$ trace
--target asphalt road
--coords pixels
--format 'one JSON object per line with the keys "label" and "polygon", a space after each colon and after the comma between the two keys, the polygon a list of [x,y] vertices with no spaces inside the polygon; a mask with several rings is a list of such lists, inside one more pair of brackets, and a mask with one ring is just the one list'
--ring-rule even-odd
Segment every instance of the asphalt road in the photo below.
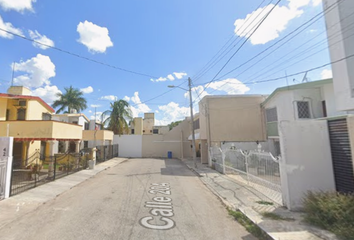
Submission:
{"label": "asphalt road", "polygon": [[252,240],[257,239],[252,236],[240,225],[231,218],[221,203],[201,182],[196,175],[178,160],[146,159],[131,159],[121,164],[107,170],[86,181],[78,186],[62,194],[55,199],[41,206],[34,212],[23,217],[0,230],[0,239],[22,239],[26,240],[57,239],[70,240],[75,239],[125,239],[137,239],[141,240],[158,239],[184,239],[203,240],[207,239],[220,240],[233,239]]}

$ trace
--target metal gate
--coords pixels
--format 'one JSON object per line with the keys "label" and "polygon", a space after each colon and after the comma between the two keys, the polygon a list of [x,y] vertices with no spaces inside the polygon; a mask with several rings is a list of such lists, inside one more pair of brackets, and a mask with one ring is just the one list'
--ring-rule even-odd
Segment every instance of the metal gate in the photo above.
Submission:
{"label": "metal gate", "polygon": [[7,163],[8,159],[6,158],[0,158],[0,200],[5,198],[6,179],[7,173]]}
{"label": "metal gate", "polygon": [[328,120],[328,125],[330,140],[332,159],[336,189],[338,192],[347,193],[354,193],[354,180],[353,165],[351,149],[348,131],[347,121],[345,117],[344,119]]}

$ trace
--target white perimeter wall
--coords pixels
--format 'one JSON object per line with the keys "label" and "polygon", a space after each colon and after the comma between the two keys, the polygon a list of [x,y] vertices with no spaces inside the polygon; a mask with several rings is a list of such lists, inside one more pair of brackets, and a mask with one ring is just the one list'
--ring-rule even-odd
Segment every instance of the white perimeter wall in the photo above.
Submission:
{"label": "white perimeter wall", "polygon": [[142,135],[124,135],[118,136],[120,135],[114,135],[113,142],[113,144],[119,144],[119,157],[135,157],[139,158],[142,157]]}
{"label": "white perimeter wall", "polygon": [[330,144],[327,123],[325,120],[306,120],[302,121],[283,121],[279,123],[280,137],[282,157],[280,165],[281,180],[283,197],[284,204],[291,210],[298,210],[302,208],[302,200],[306,191],[335,191],[335,185],[330,148]]}

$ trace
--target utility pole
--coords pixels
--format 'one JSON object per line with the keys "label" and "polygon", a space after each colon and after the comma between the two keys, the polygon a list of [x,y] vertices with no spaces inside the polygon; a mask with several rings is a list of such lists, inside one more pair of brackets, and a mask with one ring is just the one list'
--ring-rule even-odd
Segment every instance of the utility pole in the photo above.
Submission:
{"label": "utility pole", "polygon": [[191,120],[192,138],[192,148],[193,160],[195,168],[197,168],[196,155],[195,138],[194,124],[193,107],[192,95],[191,86],[191,78],[188,78],[189,93],[190,97],[190,106]]}
{"label": "utility pole", "polygon": [[15,65],[17,63],[13,62],[12,75],[11,85],[12,87],[14,83],[14,79]]}

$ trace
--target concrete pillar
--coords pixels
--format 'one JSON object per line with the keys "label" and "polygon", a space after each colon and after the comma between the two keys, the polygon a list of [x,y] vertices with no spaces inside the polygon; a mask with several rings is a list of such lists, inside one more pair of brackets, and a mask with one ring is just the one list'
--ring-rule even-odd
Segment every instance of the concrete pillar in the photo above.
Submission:
{"label": "concrete pillar", "polygon": [[68,152],[69,146],[69,141],[65,141],[64,144],[64,152]]}
{"label": "concrete pillar", "polygon": [[75,152],[78,153],[79,153],[80,149],[80,142],[82,141],[75,141]]}
{"label": "concrete pillar", "polygon": [[53,177],[54,175],[54,160],[55,148],[54,150],[55,141],[51,141],[53,140],[49,141],[46,141],[46,144],[49,144],[49,152],[48,154],[50,158],[49,157],[48,172],[48,177]]}

